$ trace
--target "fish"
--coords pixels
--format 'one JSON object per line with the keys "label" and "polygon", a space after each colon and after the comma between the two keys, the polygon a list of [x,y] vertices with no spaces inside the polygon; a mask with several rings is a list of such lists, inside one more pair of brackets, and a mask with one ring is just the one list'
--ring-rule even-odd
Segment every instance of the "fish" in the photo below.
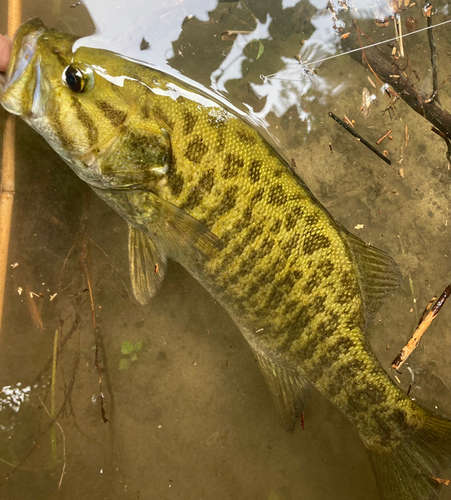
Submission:
{"label": "fish", "polygon": [[419,405],[391,380],[370,347],[364,331],[387,297],[402,279],[394,259],[348,232],[319,202],[282,156],[242,117],[209,92],[149,66],[106,50],[81,47],[73,51],[76,36],[47,28],[38,18],[24,23],[16,34],[0,100],[8,112],[19,116],[48,142],[70,168],[128,223],[129,268],[133,292],[138,302],[145,305],[157,294],[164,281],[169,259],[178,262],[194,276],[229,313],[254,353],[283,426],[292,432],[314,386],[354,424],[368,453],[383,500],[436,500],[442,485],[435,479],[451,464],[451,420]]}

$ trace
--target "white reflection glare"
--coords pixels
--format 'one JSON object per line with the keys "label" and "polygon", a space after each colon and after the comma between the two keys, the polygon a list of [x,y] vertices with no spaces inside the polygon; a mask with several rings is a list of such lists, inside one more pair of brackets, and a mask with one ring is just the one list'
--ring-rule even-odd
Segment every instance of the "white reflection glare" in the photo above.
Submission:
{"label": "white reflection glare", "polygon": [[[210,19],[208,12],[214,10],[217,6],[217,0],[171,0],[159,3],[147,0],[116,0],[112,9],[111,0],[85,0],[84,4],[88,10],[96,27],[96,33],[87,37],[83,37],[76,41],[73,47],[74,52],[81,47],[90,47],[113,51],[133,61],[148,65],[172,75],[192,86],[194,82],[187,78],[168,64],[167,59],[173,56],[172,43],[179,38],[185,17],[193,16],[202,21],[206,21]],[[210,93],[209,89],[202,88],[203,92],[235,113],[244,117],[255,126],[266,127],[266,122],[257,117],[247,116],[219,93]],[[97,66],[96,72],[117,86],[123,86],[127,77],[108,75],[106,71]],[[259,23],[262,28],[253,32],[262,38],[269,38],[267,30],[270,19],[263,25]],[[141,51],[140,45],[143,38],[150,42],[149,50]]]}
{"label": "white reflection glare", "polygon": [[13,386],[4,386],[0,392],[0,411],[1,411],[7,408],[13,409],[12,410],[17,413],[19,411],[21,404],[29,400],[29,394],[28,394],[31,390],[31,386],[29,386],[22,388],[20,382]]}
{"label": "white reflection glare", "polygon": [[[314,74],[307,74],[301,65],[292,58],[280,57],[285,66],[276,73],[271,75],[269,79],[263,79],[262,85],[252,85],[256,92],[261,96],[267,98],[264,107],[257,115],[264,117],[271,111],[279,117],[286,113],[289,108],[296,107],[300,119],[307,123],[307,132],[311,131],[314,118],[305,108],[305,101],[310,102],[316,99],[315,95],[337,94],[346,88],[346,84],[342,83],[334,88],[324,77]],[[339,40],[331,25],[329,13],[323,10],[312,17],[311,22],[315,29],[313,33],[301,48],[300,57],[303,62],[326,57],[336,53]]]}
{"label": "white reflection glare", "polygon": [[[84,4],[88,10],[96,27],[96,33],[90,36],[79,39],[74,46],[74,50],[82,46],[111,50],[132,58],[147,61],[161,68],[168,68],[167,59],[173,56],[171,42],[178,39],[183,21],[186,16],[195,16],[198,20],[209,21],[208,12],[216,7],[218,0],[167,0],[163,2],[149,2],[149,0],[115,0],[112,7],[112,0],[84,0]],[[143,38],[150,42],[150,50],[142,51],[140,45]]]}
{"label": "white reflection glare", "polygon": [[243,53],[244,48],[253,41],[260,40],[271,39],[269,32],[269,27],[272,20],[271,16],[268,15],[265,23],[263,25],[258,19],[256,28],[252,33],[244,35],[240,33],[234,42],[232,48],[225,59],[217,70],[212,73],[211,77],[212,87],[216,90],[225,91],[225,83],[229,80],[237,80],[243,78],[242,69],[242,62],[248,58]]}
{"label": "white reflection glare", "polygon": [[[368,0],[348,0],[347,2],[348,8],[354,18],[359,19],[382,19],[393,14],[388,5],[387,0],[374,0],[369,2]],[[316,9],[324,11],[329,15],[327,10],[328,0],[310,0],[310,4],[314,6]],[[333,5],[339,17],[343,10],[336,0],[331,2]]]}

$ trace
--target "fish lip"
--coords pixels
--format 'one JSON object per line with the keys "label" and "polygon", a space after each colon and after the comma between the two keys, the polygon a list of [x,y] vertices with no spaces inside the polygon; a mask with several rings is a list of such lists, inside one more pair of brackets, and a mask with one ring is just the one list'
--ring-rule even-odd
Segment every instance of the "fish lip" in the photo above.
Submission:
{"label": "fish lip", "polygon": [[38,37],[43,34],[43,29],[39,32],[34,32],[24,36],[21,42],[20,48],[13,65],[11,72],[8,71],[7,75],[5,90],[19,78],[26,69],[32,60],[36,52]]}
{"label": "fish lip", "polygon": [[[2,105],[10,112],[14,114],[22,114],[22,113],[10,108],[7,97],[9,88],[19,81],[21,77],[30,64],[34,64],[37,48],[39,38],[44,34],[47,29],[40,19],[32,19],[21,26],[17,32],[13,42],[13,49],[9,63],[6,72],[0,75],[0,100]],[[33,84],[35,88],[41,83],[34,80]]]}
{"label": "fish lip", "polygon": [[[14,82],[17,78],[26,68],[36,52],[38,39],[47,29],[41,20],[37,18],[34,18],[22,24],[17,31],[13,40],[13,46],[10,61],[6,71],[6,84],[8,85]],[[27,63],[23,64],[23,58],[24,58]]]}

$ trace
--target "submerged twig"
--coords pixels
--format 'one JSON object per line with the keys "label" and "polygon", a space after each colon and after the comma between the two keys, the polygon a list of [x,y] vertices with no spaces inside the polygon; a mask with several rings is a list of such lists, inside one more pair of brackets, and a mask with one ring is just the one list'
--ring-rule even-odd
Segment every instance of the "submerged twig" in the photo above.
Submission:
{"label": "submerged twig", "polygon": [[438,97],[438,93],[440,89],[444,86],[449,79],[450,79],[451,75],[448,75],[438,87],[436,87],[431,96],[429,99],[426,99],[425,103],[430,103],[434,101],[435,99],[438,103],[439,102]]}
{"label": "submerged twig", "polygon": [[[437,48],[434,40],[433,29],[428,29],[428,38],[431,54],[432,75],[433,87],[433,94],[435,97],[436,102],[440,104],[440,101],[438,95],[438,82],[437,59]],[[429,9],[429,2],[426,0],[425,4],[423,8],[423,13],[427,20],[427,26],[430,28],[432,27],[432,9]]]}
{"label": "submerged twig", "polygon": [[401,59],[402,58],[404,57],[404,48],[403,43],[402,24],[400,16],[398,12],[394,17],[395,33],[396,31],[397,40]]}
{"label": "submerged twig", "polygon": [[32,292],[28,284],[25,284],[24,287],[26,300],[30,314],[31,319],[34,325],[38,330],[42,332],[44,330],[44,326],[43,322],[37,302],[33,297],[37,295]]}
{"label": "submerged twig", "polygon": [[89,293],[90,298],[92,321],[94,334],[95,348],[95,365],[98,373],[99,387],[99,394],[101,414],[102,419],[105,424],[109,421],[106,417],[105,406],[104,408],[105,398],[103,392],[103,386],[101,370],[99,358],[99,342],[97,334],[97,326],[96,322],[94,301],[93,294],[90,269],[85,261],[86,256],[83,260],[83,264],[85,271]]}
{"label": "submerged twig", "polygon": [[252,31],[244,30],[226,30],[221,33],[221,37],[223,41],[234,41],[237,37],[237,36],[241,34],[243,35],[247,35],[252,33]]}
{"label": "submerged twig", "polygon": [[[57,353],[58,349],[58,329],[56,329],[55,332],[53,352],[52,372],[51,385],[51,404],[50,417],[54,422],[55,418],[55,401],[56,379]],[[55,427],[56,426],[52,425],[51,432],[51,440],[52,458],[56,458],[56,444]]]}
{"label": "submerged twig", "polygon": [[434,126],[441,131],[451,140],[451,114],[446,110],[442,108],[435,102],[425,103],[429,96],[421,89],[411,82],[403,73],[402,69],[383,52],[376,47],[364,47],[365,57],[364,61],[358,52],[360,49],[359,37],[361,32],[356,26],[356,31],[342,42],[344,49],[351,49],[348,54],[373,72],[377,74],[378,79],[392,86],[395,92],[416,112],[422,115]]}
{"label": "submerged twig", "polygon": [[441,484],[445,485],[449,485],[451,484],[451,480],[448,479],[444,479],[432,476],[428,476],[432,479],[436,481]]}
{"label": "submerged twig", "polygon": [[389,129],[386,133],[381,136],[376,142],[376,145],[378,145],[386,138],[391,134],[393,130],[391,129]]}
{"label": "submerged twig", "polygon": [[387,163],[391,166],[391,161],[386,157],[359,134],[350,126],[339,118],[333,113],[329,111],[329,116],[332,118],[356,138],[367,147],[376,154]]}
{"label": "submerged twig", "polygon": [[414,350],[415,350],[419,343],[421,338],[427,329],[438,314],[451,293],[451,283],[445,290],[432,307],[432,300],[426,308],[415,331],[412,336],[392,363],[392,367],[398,370],[403,364]]}
{"label": "submerged twig", "polygon": [[451,161],[451,142],[445,134],[439,130],[434,127],[431,127],[431,130],[436,134],[443,138],[446,144],[447,148],[447,158],[450,163]]}
{"label": "submerged twig", "polygon": [[[100,364],[100,343],[98,333],[98,327],[96,321],[94,298],[93,294],[91,274],[91,268],[89,260],[89,256],[90,250],[88,238],[86,232],[86,218],[84,215],[81,229],[82,236],[80,258],[81,264],[83,268],[87,283],[89,293],[91,309],[91,313],[95,345],[94,362],[98,373],[99,393],[101,416],[104,423],[108,422],[105,409],[105,399],[103,391],[103,387],[102,372]],[[86,192],[83,211],[86,212],[87,208],[88,193]]]}
{"label": "submerged twig", "polygon": [[[57,421],[53,419],[52,427],[53,429],[53,424],[56,424],[60,430],[62,435],[63,443],[63,466],[58,486],[58,490],[60,488],[65,474],[66,464],[67,463],[66,458],[66,447],[65,434],[62,427]],[[39,395],[38,393],[37,396],[43,407],[46,412],[50,418],[52,418],[50,413]]]}

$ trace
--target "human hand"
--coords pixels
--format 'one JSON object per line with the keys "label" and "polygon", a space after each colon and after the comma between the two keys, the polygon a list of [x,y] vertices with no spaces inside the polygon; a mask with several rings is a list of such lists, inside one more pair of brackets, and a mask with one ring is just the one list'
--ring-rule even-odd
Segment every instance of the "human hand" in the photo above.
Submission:
{"label": "human hand", "polygon": [[6,70],[9,60],[11,56],[12,48],[12,41],[8,38],[7,37],[0,34],[0,72],[4,72]]}

